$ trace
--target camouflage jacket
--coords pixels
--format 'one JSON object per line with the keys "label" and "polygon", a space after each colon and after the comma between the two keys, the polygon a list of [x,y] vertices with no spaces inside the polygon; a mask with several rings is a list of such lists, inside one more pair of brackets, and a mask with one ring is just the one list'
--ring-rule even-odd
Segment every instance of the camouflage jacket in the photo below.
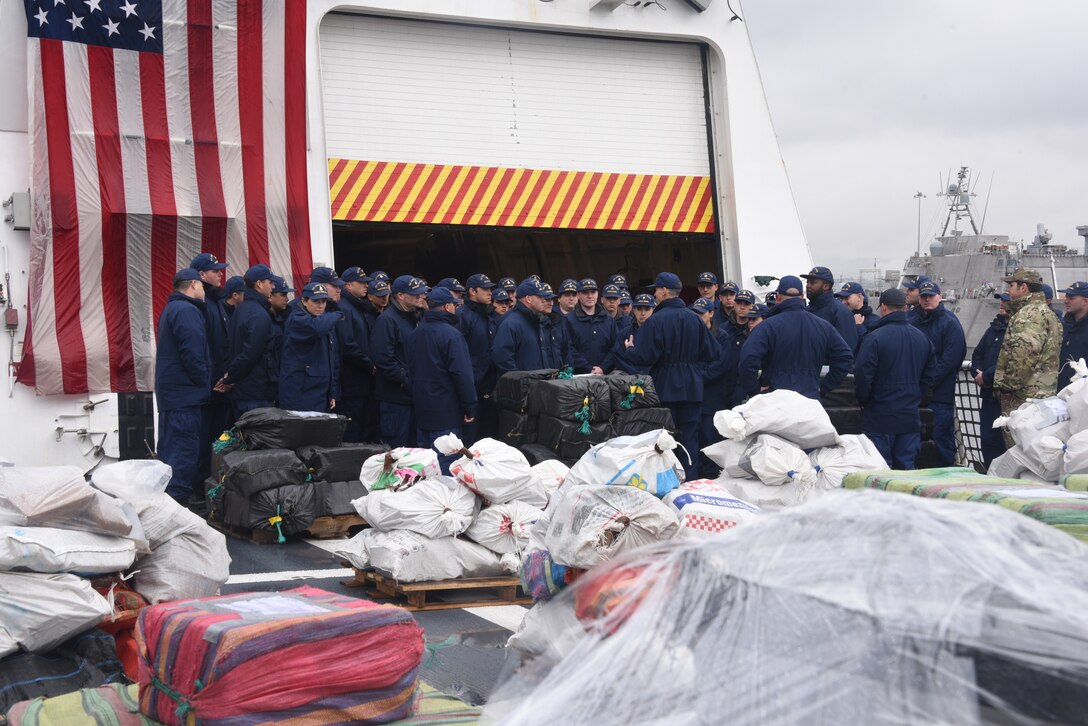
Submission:
{"label": "camouflage jacket", "polygon": [[1043,293],[1033,293],[1029,296],[1008,303],[1009,319],[1007,331],[999,353],[994,376],[994,388],[1021,398],[1035,398],[1056,395],[1060,352],[1063,332],[1061,324],[1051,310],[1047,307]]}

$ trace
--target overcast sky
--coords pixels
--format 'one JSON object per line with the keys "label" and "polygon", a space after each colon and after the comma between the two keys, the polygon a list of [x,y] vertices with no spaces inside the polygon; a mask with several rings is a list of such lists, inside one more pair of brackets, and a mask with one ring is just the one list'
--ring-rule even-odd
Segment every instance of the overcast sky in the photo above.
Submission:
{"label": "overcast sky", "polygon": [[944,216],[938,176],[965,164],[979,175],[977,204],[980,215],[993,177],[984,231],[1030,242],[1037,223],[1046,223],[1056,243],[1083,245],[1075,226],[1088,224],[1088,0],[958,0],[873,1],[747,0],[742,11],[753,41],[772,116],[814,262],[831,266],[839,277],[855,276],[860,266],[900,267],[917,243],[917,191],[922,191],[922,245],[924,250]]}

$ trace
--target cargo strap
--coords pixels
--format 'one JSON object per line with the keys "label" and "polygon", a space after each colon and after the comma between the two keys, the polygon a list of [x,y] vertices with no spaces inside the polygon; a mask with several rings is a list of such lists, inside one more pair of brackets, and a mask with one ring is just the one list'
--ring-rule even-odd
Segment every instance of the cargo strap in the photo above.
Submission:
{"label": "cargo strap", "polygon": [[428,660],[423,667],[428,668],[436,657],[438,650],[446,648],[455,645],[459,644],[459,639],[458,635],[451,635],[441,642],[433,644],[425,643],[425,647],[429,654]]}
{"label": "cargo strap", "polygon": [[275,516],[268,518],[269,524],[275,527],[278,533],[277,544],[285,544],[286,539],[282,531],[281,524],[283,520],[280,509],[280,505],[277,504]]}
{"label": "cargo strap", "polygon": [[[188,713],[195,710],[193,705],[184,694],[171,688],[152,673],[151,678],[151,683],[153,687],[159,690],[173,701],[179,704],[175,712],[176,716],[180,722],[184,723]],[[194,684],[198,692],[204,686],[198,678]]]}
{"label": "cargo strap", "polygon": [[578,430],[581,435],[587,436],[591,433],[590,420],[591,417],[589,405],[590,400],[587,394],[583,400],[583,407],[574,413],[574,418],[582,423]]}
{"label": "cargo strap", "polygon": [[639,377],[634,384],[629,387],[629,392],[620,403],[620,408],[627,410],[631,409],[636,395],[645,395],[644,387],[647,383]]}

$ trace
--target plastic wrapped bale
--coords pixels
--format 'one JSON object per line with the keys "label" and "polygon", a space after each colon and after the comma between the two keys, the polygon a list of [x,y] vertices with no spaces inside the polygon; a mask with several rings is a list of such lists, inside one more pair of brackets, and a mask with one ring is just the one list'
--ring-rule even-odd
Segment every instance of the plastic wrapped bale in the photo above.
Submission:
{"label": "plastic wrapped bale", "polygon": [[574,581],[584,570],[580,568],[569,567],[555,562],[546,548],[545,539],[550,528],[552,516],[555,512],[555,506],[545,509],[534,524],[530,527],[524,555],[518,569],[523,589],[534,601],[547,600]]}
{"label": "plastic wrapped bale", "polygon": [[611,435],[611,428],[607,423],[587,425],[583,423],[563,420],[549,416],[539,416],[539,425],[538,442],[555,452],[565,462],[574,462],[581,458],[593,445],[606,441]]}
{"label": "plastic wrapped bale", "polygon": [[529,463],[523,454],[515,448],[491,438],[480,439],[470,447],[466,447],[459,437],[452,433],[436,438],[434,448],[443,455],[462,455],[450,464],[450,474],[471,491],[492,503],[502,503],[517,499],[528,487],[531,474]]}
{"label": "plastic wrapped bale", "polygon": [[712,462],[723,469],[723,473],[733,477],[743,478],[751,476],[740,464],[742,458],[749,445],[753,442],[754,438],[736,440],[726,439],[706,447],[701,450]]}
{"label": "plastic wrapped bale", "polygon": [[1052,436],[1044,436],[1033,440],[1022,449],[1028,463],[1028,468],[1042,480],[1050,482],[1057,482],[1061,475],[1063,462],[1066,451],[1066,444],[1062,440]]}
{"label": "plastic wrapped bale", "polygon": [[872,470],[883,470],[888,468],[887,463],[870,439],[863,435],[846,435],[841,437],[843,442],[841,446],[824,447],[811,452],[809,456],[816,478],[816,486],[823,489],[841,488],[843,479],[847,474],[857,471]]}
{"label": "plastic wrapped bale", "polygon": [[304,586],[283,592],[242,594],[154,606],[141,612],[137,629],[140,664],[140,711],[164,724],[214,724],[272,722],[331,723],[383,723],[407,718],[413,710],[424,648],[423,631],[411,615],[402,609]]}
{"label": "plastic wrapped bale", "polygon": [[817,486],[815,477],[796,480],[780,485],[768,485],[756,479],[733,477],[724,472],[719,478],[714,480],[715,484],[723,488],[731,495],[743,501],[767,511],[772,511],[795,506],[828,492],[828,491]]}
{"label": "plastic wrapped bale", "polygon": [[170,466],[160,461],[152,459],[144,460],[136,459],[117,462],[98,467],[92,473],[91,482],[94,487],[122,500],[134,503],[148,499],[164,493],[173,473]]}
{"label": "plastic wrapped bale", "polygon": [[315,517],[336,516],[356,513],[352,504],[353,500],[366,496],[367,492],[361,481],[357,480],[336,482],[316,481],[312,482],[314,494],[314,511]]}
{"label": "plastic wrapped bale", "polygon": [[640,408],[642,409],[622,410],[614,409],[610,422],[614,436],[631,436],[640,435],[654,430],[663,429],[674,433],[675,427],[670,410],[666,408]]}
{"label": "plastic wrapped bale", "polygon": [[717,412],[713,419],[715,428],[725,438],[738,440],[765,433],[773,434],[804,449],[840,444],[839,437],[826,412],[818,401],[789,390],[776,390],[752,397],[748,402],[732,409]]}
{"label": "plastic wrapped bale", "polygon": [[520,446],[535,443],[537,439],[538,429],[538,416],[520,413],[499,409],[497,417],[497,434],[499,439],[513,446]]}
{"label": "plastic wrapped bale", "polygon": [[638,409],[653,409],[662,407],[652,379],[650,375],[633,375],[613,372],[604,378],[610,390],[610,403],[613,413]]}
{"label": "plastic wrapped bale", "polygon": [[249,504],[250,528],[273,531],[278,535],[278,543],[284,543],[286,536],[301,532],[313,524],[315,517],[314,488],[308,483],[284,486],[262,491],[251,498]]}
{"label": "plastic wrapped bale", "polygon": [[250,410],[242,415],[234,425],[247,449],[287,449],[294,450],[309,446],[334,447],[340,446],[348,423],[347,417],[327,413],[291,411],[270,407]]}
{"label": "plastic wrapped bale", "polygon": [[570,421],[586,422],[592,424],[606,423],[611,415],[610,389],[603,375],[580,375],[573,378],[541,381],[532,386],[529,394],[528,413]]}
{"label": "plastic wrapped bale", "polygon": [[816,476],[811,461],[804,451],[787,441],[771,434],[760,434],[747,446],[739,461],[739,468],[748,475],[756,477],[764,484],[775,486],[815,480]]}
{"label": "plastic wrapped bale", "polygon": [[1009,415],[997,418],[994,422],[994,428],[1005,428],[1018,446],[1026,452],[1027,447],[1043,437],[1050,436],[1065,441],[1071,434],[1068,403],[1057,396],[1048,398],[1028,400]]}
{"label": "plastic wrapped bale", "polygon": [[403,582],[430,582],[463,578],[509,576],[517,571],[517,559],[510,555],[501,556],[474,542],[453,536],[432,538],[406,530],[383,532],[367,529],[356,535],[335,552],[357,568],[364,570],[375,570]]}
{"label": "plastic wrapped bale", "polygon": [[231,560],[224,535],[204,524],[201,528],[189,530],[163,543],[150,554],[138,558],[133,568],[132,587],[152,603],[165,602],[184,598],[205,597],[217,594],[220,587],[228,580]]}
{"label": "plastic wrapped bale", "polygon": [[[0,661],[0,714],[9,714],[8,724],[32,723],[12,719],[9,710],[21,701],[44,697],[56,697],[84,688],[94,688],[123,679],[122,666],[116,655],[114,638],[103,630],[93,629],[79,634],[47,653],[17,653]],[[83,722],[69,719],[52,722],[58,724],[97,724],[88,714]],[[123,722],[105,721],[120,726]]]}
{"label": "plastic wrapped bale", "polygon": [[570,469],[562,462],[556,459],[552,459],[541,462],[530,467],[530,477],[529,484],[517,500],[542,510],[546,507],[552,495],[563,483]]}
{"label": "plastic wrapped bale", "polygon": [[530,529],[542,514],[541,510],[519,501],[513,501],[501,504],[496,504],[482,509],[465,533],[468,538],[498,554],[520,554],[527,549]]}
{"label": "plastic wrapped bale", "polygon": [[95,688],[74,688],[63,684],[71,682],[65,678],[56,689],[49,689],[53,694],[22,701],[13,705],[7,715],[8,726],[31,726],[76,725],[95,726],[102,724],[121,726],[156,726],[157,722],[140,714],[138,703],[138,686],[113,683]]}
{"label": "plastic wrapped bale", "polygon": [[665,430],[656,430],[639,436],[617,437],[591,448],[570,470],[565,480],[567,486],[600,485],[630,486],[646,491],[659,498],[676,488],[684,479],[684,469],[676,455],[677,441]]}
{"label": "plastic wrapped bale", "polygon": [[390,450],[386,444],[350,443],[335,447],[310,446],[301,448],[297,452],[298,457],[309,470],[313,480],[330,481],[346,481],[358,479],[362,466],[371,457],[383,454]]}
{"label": "plastic wrapped bale", "polygon": [[1066,476],[1082,474],[1088,474],[1088,428],[1071,436],[1065,444],[1065,448],[1062,467],[1062,475]]}
{"label": "plastic wrapped bale", "polygon": [[135,511],[120,500],[96,489],[86,482],[80,469],[72,466],[50,467],[0,467],[0,524],[21,527],[47,527],[88,532],[129,538],[146,546],[146,541]]}
{"label": "plastic wrapped bale", "polygon": [[538,381],[555,379],[560,372],[555,369],[542,369],[531,371],[513,371],[505,373],[498,379],[492,396],[496,404],[500,409],[513,412],[523,413],[527,410],[530,390]]}
{"label": "plastic wrapped bale", "polygon": [[680,527],[677,537],[702,538],[711,537],[721,532],[728,530],[761,514],[760,508],[736,498],[724,487],[711,480],[702,479],[683,483],[679,488],[665,495],[663,502],[675,511],[679,517]]}
{"label": "plastic wrapped bale", "polygon": [[9,572],[0,572],[0,644],[0,657],[8,655],[14,643],[29,651],[41,653],[47,652],[76,635],[94,626],[112,614],[112,609],[108,601],[93,589],[89,581],[71,574],[52,574]]}
{"label": "plastic wrapped bale", "polygon": [[[598,620],[551,617],[549,639],[569,644],[557,657],[544,653],[514,671],[489,699],[485,720],[523,724],[651,723],[655,724],[1080,723],[1088,703],[1088,549],[1067,535],[996,507],[841,491],[795,508],[761,517],[710,540],[677,540],[634,553],[591,573],[593,579],[577,582],[540,611],[563,607],[574,613],[581,589],[612,570],[642,568],[641,578],[625,588],[625,598]],[[698,681],[698,689],[676,686]]]}
{"label": "plastic wrapped bale", "polygon": [[0,526],[0,571],[26,571],[46,573],[73,572],[83,574],[102,574],[124,571],[131,566],[136,556],[135,544],[131,540],[86,532],[49,528]]}
{"label": "plastic wrapped bale", "polygon": [[358,513],[372,528],[379,531],[408,530],[433,538],[455,536],[464,532],[472,522],[479,509],[480,501],[472,492],[450,477],[436,476],[421,481],[406,489],[398,490],[384,489],[371,492],[366,496],[351,502]]}
{"label": "plastic wrapped bale", "polygon": [[596,485],[572,487],[567,482],[559,492],[558,501],[549,506],[549,511],[554,507],[544,544],[554,561],[572,567],[589,569],[622,553],[673,537],[678,531],[679,521],[676,513],[651,494],[636,488]]}
{"label": "plastic wrapped bale", "polygon": [[1071,431],[1076,432],[1088,429],[1088,363],[1084,358],[1066,363],[1073,369],[1073,377],[1070,383],[1057,393],[1058,397],[1066,401],[1070,418]]}
{"label": "plastic wrapped bale", "polygon": [[400,447],[385,453],[372,456],[365,461],[358,475],[364,486],[369,491],[388,489],[397,489],[409,487],[417,482],[441,474],[437,455],[430,449]]}
{"label": "plastic wrapped bale", "polygon": [[309,471],[293,451],[284,449],[272,450],[237,451],[227,454],[224,459],[220,480],[225,487],[247,497],[251,497],[261,491],[287,485],[296,485],[305,482],[309,476]]}

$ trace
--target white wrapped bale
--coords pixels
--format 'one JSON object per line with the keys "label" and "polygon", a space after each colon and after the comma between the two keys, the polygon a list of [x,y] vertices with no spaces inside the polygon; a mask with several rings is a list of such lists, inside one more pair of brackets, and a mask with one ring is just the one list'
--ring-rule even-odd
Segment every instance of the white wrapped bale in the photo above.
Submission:
{"label": "white wrapped bale", "polygon": [[1066,442],[1062,465],[1062,475],[1088,474],[1088,427],[1071,436]]}
{"label": "white wrapped bale", "polygon": [[740,462],[748,446],[753,442],[754,438],[734,439],[725,439],[701,450],[712,462],[722,468],[723,472],[730,476],[743,478],[751,475],[740,467]]}
{"label": "white wrapped bale", "polygon": [[356,568],[364,570],[376,570],[403,582],[426,582],[477,577],[492,577],[514,574],[517,570],[517,558],[508,555],[502,557],[477,543],[451,536],[431,538],[406,530],[382,532],[367,528],[345,543],[336,554],[345,558]]}
{"label": "white wrapped bale", "polygon": [[773,511],[801,504],[826,492],[826,490],[817,486],[815,477],[794,481],[781,485],[768,485],[758,480],[732,477],[724,474],[714,482],[736,498],[767,511]]}
{"label": "white wrapped bale", "polygon": [[460,453],[462,456],[450,464],[450,474],[472,492],[493,503],[502,503],[514,500],[525,493],[530,483],[531,469],[526,457],[516,448],[490,438],[479,439],[472,447],[465,447],[462,441],[454,434],[447,434],[436,439],[434,446],[440,453],[450,456]]}
{"label": "white wrapped bale", "polygon": [[844,477],[848,474],[858,471],[887,469],[888,465],[879,451],[869,438],[863,435],[844,435],[840,446],[826,447],[818,449],[810,453],[809,457],[816,475],[816,483],[819,488],[830,489],[841,487]]}
{"label": "white wrapped bale", "polygon": [[76,467],[59,466],[55,467],[0,467],[0,525],[46,527],[93,532],[106,535],[126,537],[143,543],[144,537],[134,512],[126,509],[121,501],[93,488],[84,480],[82,472]]}
{"label": "white wrapped bale", "polygon": [[361,517],[373,528],[379,531],[408,530],[433,538],[459,535],[467,529],[478,511],[479,501],[473,493],[451,477],[436,476],[418,482],[408,488],[399,490],[387,489],[372,491],[366,496],[353,500],[352,504]]}
{"label": "white wrapped bale", "polygon": [[89,581],[71,574],[53,574],[0,572],[0,658],[13,641],[24,649],[33,652],[45,653],[74,636],[98,624],[112,613],[110,603],[92,588]]}
{"label": "white wrapped bale", "polygon": [[529,484],[518,498],[518,500],[542,510],[546,507],[552,495],[563,484],[570,469],[562,461],[555,459],[544,461],[531,467]]}
{"label": "white wrapped bale", "polygon": [[714,424],[719,433],[727,439],[739,440],[766,433],[773,434],[794,444],[803,449],[807,449],[840,444],[839,436],[820,402],[789,390],[775,390],[752,398],[746,403],[729,410],[717,412],[714,417]]}
{"label": "white wrapped bale", "polygon": [[738,467],[747,475],[755,477],[765,484],[775,486],[799,482],[814,481],[816,476],[810,459],[801,449],[789,442],[771,434],[760,434],[746,448]]}
{"label": "white wrapped bale", "polygon": [[760,515],[761,510],[757,507],[734,497],[723,487],[711,480],[701,479],[683,483],[680,487],[665,496],[662,501],[675,511],[680,519],[680,529],[676,537],[685,538],[702,538],[711,537],[745,522],[752,518]]}
{"label": "white wrapped bale", "polygon": [[123,572],[131,566],[136,556],[136,548],[134,542],[128,539],[93,533],[51,528],[25,527],[0,527],[0,571],[26,571],[44,573],[76,573],[90,575]]}
{"label": "white wrapped bale", "polygon": [[150,554],[138,558],[134,567],[133,588],[153,604],[180,599],[208,597],[218,594],[220,588],[228,579],[231,560],[224,535],[204,524],[201,528],[187,530],[163,542]]}
{"label": "white wrapped bale", "polygon": [[675,452],[678,443],[666,430],[655,430],[636,436],[617,437],[592,447],[570,470],[565,480],[568,486],[601,485],[631,486],[661,497],[678,486],[684,479],[684,470]]}
{"label": "white wrapped bale", "polygon": [[1026,452],[1028,447],[1043,437],[1050,436],[1064,442],[1071,434],[1069,411],[1068,403],[1057,396],[1048,398],[1028,400],[1009,415],[997,418],[993,424],[994,428],[1005,428],[1021,450]]}
{"label": "white wrapped bale", "polygon": [[496,553],[521,555],[528,547],[530,531],[533,525],[543,514],[541,510],[518,500],[501,504],[495,504],[481,510],[465,533],[468,538]]}
{"label": "white wrapped bale", "polygon": [[369,491],[410,487],[418,481],[440,475],[440,469],[437,456],[431,449],[400,447],[384,453],[375,455],[367,459],[361,468],[359,478],[365,488]]}

